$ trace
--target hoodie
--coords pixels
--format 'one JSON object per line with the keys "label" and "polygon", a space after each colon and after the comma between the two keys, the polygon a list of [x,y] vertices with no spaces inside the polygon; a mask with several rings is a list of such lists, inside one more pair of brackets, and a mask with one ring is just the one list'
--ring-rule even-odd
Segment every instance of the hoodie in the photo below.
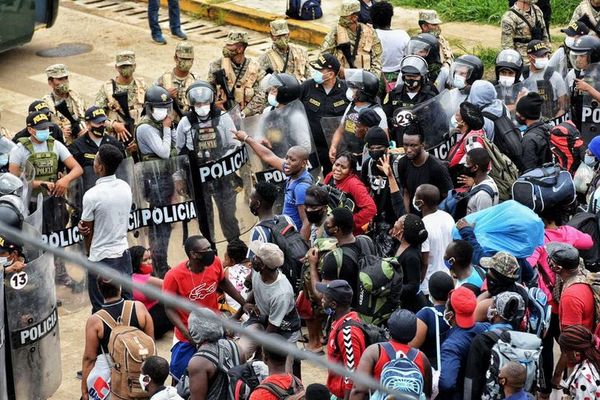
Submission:
{"label": "hoodie", "polygon": [[[495,87],[490,82],[482,80],[478,80],[473,83],[467,101],[480,108],[483,113],[487,112],[499,117],[508,112],[501,100],[497,99],[497,93]],[[484,130],[489,140],[493,142],[494,136],[494,122],[488,118],[484,117]]]}
{"label": "hoodie", "polygon": [[183,398],[178,395],[177,392],[176,388],[175,388],[171,386],[168,386],[156,393],[149,399],[152,400],[183,400]]}

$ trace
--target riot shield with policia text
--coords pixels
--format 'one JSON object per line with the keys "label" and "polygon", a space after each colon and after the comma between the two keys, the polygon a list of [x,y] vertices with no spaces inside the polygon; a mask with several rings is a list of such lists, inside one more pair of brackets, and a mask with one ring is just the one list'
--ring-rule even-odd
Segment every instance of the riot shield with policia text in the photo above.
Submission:
{"label": "riot shield with policia text", "polygon": [[[7,365],[6,360],[7,342],[6,338],[7,332],[5,325],[5,305],[4,284],[0,285],[0,398],[4,399],[8,399],[7,391],[8,387],[7,378]],[[4,283],[4,270],[2,267],[0,270],[0,277]]]}
{"label": "riot shield with policia text", "polygon": [[[581,132],[583,140],[587,145],[596,136],[600,133],[600,102],[592,97],[589,93],[585,92],[583,95],[583,103],[581,115]],[[600,64],[595,63],[588,66],[586,70],[583,80],[589,84],[597,90],[600,90]]]}

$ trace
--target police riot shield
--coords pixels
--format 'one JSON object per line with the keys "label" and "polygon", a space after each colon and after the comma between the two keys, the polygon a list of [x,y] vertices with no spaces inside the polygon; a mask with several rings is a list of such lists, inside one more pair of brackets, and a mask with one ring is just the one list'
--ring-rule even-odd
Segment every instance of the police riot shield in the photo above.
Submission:
{"label": "police riot shield", "polygon": [[[28,161],[26,161],[19,177],[23,183],[23,187],[20,196],[22,200],[24,207],[23,213],[26,217],[29,213],[29,205],[31,201],[33,194],[33,182],[35,178],[35,169],[32,164]],[[36,226],[37,230],[41,230],[40,226]]]}
{"label": "police riot shield", "polygon": [[[583,102],[581,118],[581,131],[582,137],[587,145],[596,136],[600,133],[600,103],[587,93],[583,93]],[[592,86],[597,90],[600,90],[600,64],[591,64],[586,71],[583,80]]]}
{"label": "police riot shield", "polygon": [[[5,298],[4,293],[4,286],[3,283],[0,287],[0,399],[7,399],[7,377],[6,373],[7,369],[6,356],[7,342],[6,338],[5,321],[5,307],[4,302]],[[0,277],[4,283],[4,269],[0,267]]]}
{"label": "police riot shield", "polygon": [[499,84],[495,86],[497,98],[502,101],[509,111],[511,115],[511,119],[516,123],[515,114],[516,103],[521,96],[525,95],[528,91],[524,86],[523,82],[517,82],[511,86],[507,87],[503,85]]}
{"label": "police riot shield", "polygon": [[543,100],[541,112],[541,116],[543,120],[551,125],[556,125],[559,123],[570,119],[569,113],[570,111],[570,95],[564,79],[562,75],[551,68],[547,67],[543,73],[531,76],[523,81],[523,86],[530,92],[536,92],[541,96]]}
{"label": "police riot shield", "polygon": [[[13,386],[16,399],[47,399],[57,390],[61,382],[61,359],[58,321],[57,300],[54,284],[55,274],[53,254],[46,252],[35,258],[29,258],[25,268],[20,272],[5,275],[4,285],[7,322],[7,343],[10,348],[10,360],[7,360],[7,375]],[[26,249],[26,254],[36,255],[40,252],[33,249]],[[34,228],[25,223],[23,231],[34,231]],[[40,234],[37,230],[35,236]]]}
{"label": "police riot shield", "polygon": [[249,197],[252,187],[251,171],[248,161],[248,148],[234,138],[232,131],[242,128],[242,119],[238,107],[211,120],[200,123],[185,134],[191,136],[194,150],[189,151],[190,160],[192,171],[192,180],[196,193],[197,207],[203,211],[199,216],[199,222],[203,233],[214,243],[229,241],[246,233],[254,226],[256,219],[250,212],[248,207]]}

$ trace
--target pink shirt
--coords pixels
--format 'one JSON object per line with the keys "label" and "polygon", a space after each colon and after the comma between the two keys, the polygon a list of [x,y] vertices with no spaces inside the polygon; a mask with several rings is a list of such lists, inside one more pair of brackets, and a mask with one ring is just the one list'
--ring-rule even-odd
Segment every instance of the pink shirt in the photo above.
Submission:
{"label": "pink shirt", "polygon": [[[147,297],[140,291],[134,290],[133,293],[134,300],[142,302],[145,306],[148,311],[159,301],[151,299]],[[147,284],[147,282],[151,276],[150,274],[142,274],[132,273],[132,280],[136,283],[143,284]]]}

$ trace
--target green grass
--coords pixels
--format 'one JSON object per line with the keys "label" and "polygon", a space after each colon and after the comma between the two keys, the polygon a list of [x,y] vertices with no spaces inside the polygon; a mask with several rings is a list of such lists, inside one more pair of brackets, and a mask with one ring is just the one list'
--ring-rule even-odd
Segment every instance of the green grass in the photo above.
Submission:
{"label": "green grass", "polygon": [[[446,21],[470,21],[495,25],[499,25],[502,16],[508,8],[508,0],[390,0],[396,6],[429,9],[436,9],[440,14],[441,18]],[[564,26],[568,23],[575,8],[580,2],[580,0],[551,0],[553,10],[552,21],[552,26]]]}

